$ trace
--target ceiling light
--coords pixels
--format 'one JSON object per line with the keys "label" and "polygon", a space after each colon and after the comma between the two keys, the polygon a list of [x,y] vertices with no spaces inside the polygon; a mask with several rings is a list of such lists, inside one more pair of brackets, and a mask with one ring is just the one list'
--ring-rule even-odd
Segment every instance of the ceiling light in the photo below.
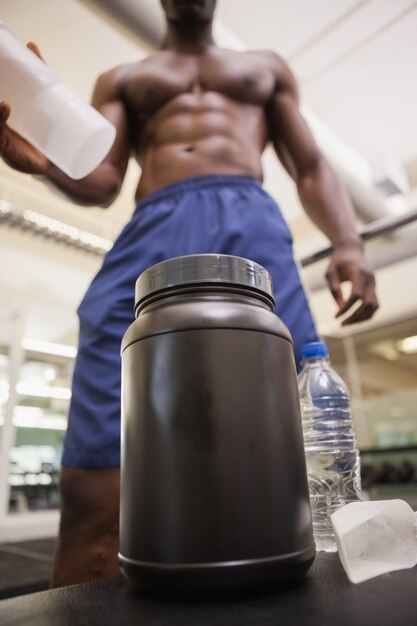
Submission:
{"label": "ceiling light", "polygon": [[62,356],[70,358],[74,358],[77,354],[77,349],[73,346],[61,344],[26,338],[24,338],[21,343],[23,349],[29,351],[37,352],[59,356]]}
{"label": "ceiling light", "polygon": [[398,341],[396,345],[397,349],[404,353],[408,354],[412,354],[417,353],[417,335],[413,336],[411,336],[404,339],[400,341]]}
{"label": "ceiling light", "polygon": [[43,415],[43,411],[40,407],[32,406],[23,406],[19,405],[15,406],[13,414],[17,418],[38,418]]}
{"label": "ceiling light", "polygon": [[64,387],[41,387],[39,384],[31,382],[23,381],[16,384],[16,390],[18,394],[27,396],[36,397],[67,400],[71,399],[71,389]]}
{"label": "ceiling light", "polygon": [[51,239],[82,251],[88,252],[102,256],[111,249],[113,245],[112,241],[96,235],[68,224],[31,210],[23,210],[16,207],[8,201],[0,200],[0,222],[14,228],[18,228],[24,231],[29,231],[36,235]]}
{"label": "ceiling light", "polygon": [[53,430],[66,430],[67,426],[67,422],[65,418],[60,416],[58,417],[50,417],[46,416],[42,417],[14,416],[13,421],[14,426],[21,428],[35,428]]}

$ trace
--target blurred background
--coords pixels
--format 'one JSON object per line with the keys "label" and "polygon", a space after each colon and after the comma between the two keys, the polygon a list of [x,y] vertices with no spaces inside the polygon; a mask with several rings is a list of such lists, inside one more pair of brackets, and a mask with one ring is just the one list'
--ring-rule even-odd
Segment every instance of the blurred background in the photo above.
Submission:
{"label": "blurred background", "polygon": [[[354,203],[359,230],[381,233],[366,242],[367,256],[375,269],[381,307],[372,321],[344,329],[334,318],[336,307],[324,282],[326,259],[318,260],[316,254],[329,244],[306,217],[291,182],[270,150],[264,155],[265,186],[278,201],[294,235],[296,254],[321,334],[329,346],[332,362],[349,386],[362,461],[364,496],[374,499],[400,497],[417,509],[417,148],[415,60],[417,56],[417,1],[405,0],[219,0],[215,33],[218,45],[238,49],[273,49],[287,59],[299,82],[303,112],[320,145],[340,175]],[[0,161],[0,545],[0,556],[14,554],[24,571],[31,553],[41,569],[50,567],[52,541],[57,532],[59,499],[57,482],[78,332],[76,308],[104,255],[133,211],[133,195],[140,168],[131,161],[121,195],[108,210],[77,208],[33,178],[15,173]],[[0,0],[0,19],[8,24],[22,42],[35,41],[52,71],[88,102],[98,74],[117,65],[142,59],[157,46],[164,28],[159,0]]]}

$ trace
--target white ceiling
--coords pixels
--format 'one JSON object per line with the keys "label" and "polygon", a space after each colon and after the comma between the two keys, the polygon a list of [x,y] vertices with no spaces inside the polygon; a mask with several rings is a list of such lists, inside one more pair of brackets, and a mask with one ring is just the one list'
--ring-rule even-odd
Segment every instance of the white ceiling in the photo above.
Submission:
{"label": "white ceiling", "polygon": [[383,152],[392,152],[402,161],[406,162],[417,157],[417,125],[414,121],[417,104],[417,82],[415,78],[415,62],[417,58],[417,2],[413,0],[293,0],[256,0],[256,18],[253,0],[218,0],[218,16],[250,48],[272,48],[288,60],[299,81],[304,99],[339,135],[378,166]]}
{"label": "white ceiling", "polygon": [[[403,165],[417,164],[417,125],[414,118],[417,107],[417,83],[415,79],[415,61],[417,57],[417,0],[260,0],[218,0],[217,18],[248,48],[274,49],[288,60],[298,79],[304,101],[332,129],[370,163],[375,179],[383,175],[385,154],[390,153]],[[39,46],[50,68],[87,101],[90,96],[95,79],[100,73],[118,64],[143,58],[150,50],[145,43],[137,43],[87,8],[79,0],[0,0],[0,19],[7,22],[21,41],[34,40]],[[0,228],[0,286],[9,292],[26,289],[36,283],[38,292],[51,292],[50,284],[61,285],[64,271],[66,285],[65,294],[54,288],[52,296],[71,312],[67,321],[57,325],[54,339],[75,326],[75,305],[97,266],[97,261],[86,255],[69,255],[53,244],[38,245],[27,235],[17,235],[5,228]],[[0,162],[0,196],[26,208],[31,208],[104,237],[113,238],[131,214],[134,187],[139,170],[132,162],[121,196],[108,211],[76,207],[30,178],[14,173]],[[292,184],[269,154],[268,158],[266,185],[281,203],[294,232],[299,255],[320,245],[325,241],[300,213],[300,207]],[[333,306],[324,295],[315,296],[312,303],[320,322],[327,327],[332,323]],[[30,323],[30,332],[46,338],[45,324]],[[409,266],[403,280],[397,276],[397,290],[408,291]],[[417,301],[407,294],[405,315],[417,309]],[[383,299],[389,301],[390,279]],[[383,272],[380,286],[385,290]]]}

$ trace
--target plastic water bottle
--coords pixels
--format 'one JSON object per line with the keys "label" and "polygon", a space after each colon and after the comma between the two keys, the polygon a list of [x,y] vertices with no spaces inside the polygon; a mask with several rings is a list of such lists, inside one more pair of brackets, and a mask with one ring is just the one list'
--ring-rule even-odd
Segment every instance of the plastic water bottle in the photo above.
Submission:
{"label": "plastic water bottle", "polygon": [[353,425],[349,392],[345,384],[336,372],[331,368],[326,344],[319,342],[305,344],[302,348],[302,360],[303,368],[298,378],[309,489],[312,512],[314,536],[317,551],[333,551],[337,549],[330,516],[343,505],[361,500],[360,462]]}

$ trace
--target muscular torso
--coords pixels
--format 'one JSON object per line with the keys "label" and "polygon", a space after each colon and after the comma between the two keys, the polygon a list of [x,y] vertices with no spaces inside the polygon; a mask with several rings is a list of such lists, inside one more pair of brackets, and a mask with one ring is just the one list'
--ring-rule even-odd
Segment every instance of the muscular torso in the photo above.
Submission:
{"label": "muscular torso", "polygon": [[277,85],[277,77],[270,59],[263,53],[242,53],[212,48],[205,53],[194,55],[162,50],[140,63],[118,68],[113,75],[118,96],[122,100],[127,115],[130,146],[143,170],[136,194],[137,198],[177,181],[192,177],[211,174],[245,175],[261,179],[262,174],[260,158],[269,135],[265,109]]}

